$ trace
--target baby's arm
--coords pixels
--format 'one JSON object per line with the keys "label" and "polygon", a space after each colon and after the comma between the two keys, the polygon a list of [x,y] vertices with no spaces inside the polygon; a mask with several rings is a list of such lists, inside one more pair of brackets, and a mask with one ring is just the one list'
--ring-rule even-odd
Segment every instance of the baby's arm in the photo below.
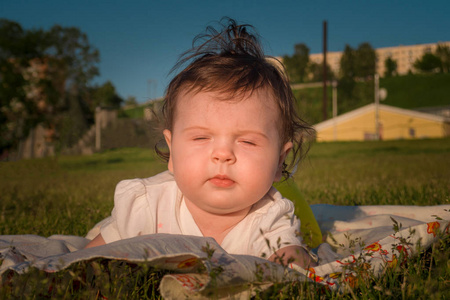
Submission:
{"label": "baby's arm", "polygon": [[270,256],[269,260],[274,262],[281,263],[286,265],[289,263],[293,263],[303,268],[303,269],[307,269],[310,267],[314,267],[318,265],[307,252],[303,247],[292,245],[294,246],[288,246],[280,249]]}
{"label": "baby's arm", "polygon": [[106,243],[103,238],[100,232],[98,235],[85,246],[85,249],[88,248],[104,245],[106,244]]}

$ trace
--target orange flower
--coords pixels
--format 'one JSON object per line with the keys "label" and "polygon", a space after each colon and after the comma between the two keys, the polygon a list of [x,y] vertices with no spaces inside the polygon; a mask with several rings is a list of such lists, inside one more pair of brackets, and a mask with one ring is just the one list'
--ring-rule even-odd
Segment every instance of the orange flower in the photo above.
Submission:
{"label": "orange flower", "polygon": [[198,259],[194,257],[193,257],[179,263],[177,267],[177,268],[182,269],[191,267],[196,265],[198,261]]}
{"label": "orange flower", "polygon": [[396,248],[399,253],[403,253],[404,257],[407,257],[408,256],[408,252],[406,248],[402,245],[397,245],[397,247]]}
{"label": "orange flower", "polygon": [[171,276],[175,277],[175,278],[182,286],[191,289],[189,290],[194,290],[202,287],[203,285],[201,282],[194,277],[190,275],[186,274],[172,274]]}
{"label": "orange flower", "polygon": [[368,251],[377,252],[381,250],[382,248],[380,244],[378,243],[380,242],[375,242],[365,247],[364,249]]}
{"label": "orange flower", "polygon": [[314,281],[319,283],[323,281],[324,279],[323,277],[316,275],[315,274],[315,270],[313,268],[309,268],[308,271],[309,271],[308,276],[308,277]]}
{"label": "orange flower", "polygon": [[347,274],[349,275],[346,275],[346,277],[344,281],[348,283],[351,288],[353,288],[357,285],[358,281],[358,278],[351,274]]}
{"label": "orange flower", "polygon": [[434,238],[437,234],[438,230],[440,226],[440,223],[435,221],[436,222],[433,222],[427,223],[428,227],[427,228],[427,233],[432,234],[433,234]]}
{"label": "orange flower", "polygon": [[344,261],[336,260],[337,263],[344,265],[350,265],[356,262],[356,259],[354,255],[349,256],[352,258],[351,262],[350,260],[348,261]]}
{"label": "orange flower", "polygon": [[342,272],[338,272],[334,273],[331,273],[329,274],[330,278],[335,279],[337,279],[341,276]]}
{"label": "orange flower", "polygon": [[394,254],[393,253],[392,259],[391,261],[387,261],[387,263],[388,267],[392,268],[396,268],[396,267],[398,263],[398,259],[396,255]]}

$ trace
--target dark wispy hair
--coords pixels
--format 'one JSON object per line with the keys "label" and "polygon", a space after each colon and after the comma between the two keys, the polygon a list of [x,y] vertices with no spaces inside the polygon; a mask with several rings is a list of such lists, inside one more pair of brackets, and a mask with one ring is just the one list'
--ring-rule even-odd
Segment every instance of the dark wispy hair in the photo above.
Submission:
{"label": "dark wispy hair", "polygon": [[[199,35],[194,39],[192,49],[182,54],[178,62],[174,67],[171,72],[188,65],[172,79],[167,89],[162,110],[166,129],[172,130],[173,123],[176,113],[176,104],[178,96],[182,93],[215,92],[221,95],[223,100],[242,100],[255,91],[264,89],[271,93],[280,110],[280,136],[283,144],[290,141],[294,144],[289,165],[283,164],[283,173],[285,177],[289,176],[289,171],[296,166],[306,152],[302,147],[306,137],[314,135],[314,130],[297,115],[296,108],[296,101],[289,84],[286,73],[281,63],[276,58],[264,55],[259,39],[252,26],[247,24],[239,25],[233,20],[228,18],[223,18],[219,24],[222,26],[221,31],[216,30],[213,26],[208,26],[204,34]],[[158,144],[154,147],[159,156],[168,161],[170,154],[166,148],[161,148]]]}

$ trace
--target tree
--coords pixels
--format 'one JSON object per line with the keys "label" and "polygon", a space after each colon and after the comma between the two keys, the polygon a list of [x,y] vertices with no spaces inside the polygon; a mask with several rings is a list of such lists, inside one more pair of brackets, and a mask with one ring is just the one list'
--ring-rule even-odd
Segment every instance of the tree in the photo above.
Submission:
{"label": "tree", "polygon": [[285,55],[283,58],[283,62],[285,66],[289,76],[291,82],[296,82],[300,83],[305,81],[307,72],[307,68],[309,60],[309,49],[306,44],[300,43],[302,44],[296,44],[294,48],[294,55],[290,56]]}
{"label": "tree", "polygon": [[62,67],[67,71],[65,75],[66,83],[71,87],[82,88],[86,88],[88,84],[93,78],[99,74],[98,68],[96,64],[99,62],[99,51],[90,45],[86,34],[82,32],[77,28],[73,27],[62,27],[58,25],[54,25],[47,34],[50,41],[49,46],[46,50],[46,54],[60,62],[60,67]]}
{"label": "tree", "polygon": [[[307,70],[308,77],[311,82],[318,82],[323,81],[323,65],[310,61],[308,65]],[[333,80],[335,76],[329,65],[327,63],[327,79],[329,80]]]}
{"label": "tree", "polygon": [[372,46],[366,42],[359,45],[355,53],[354,69],[356,77],[364,79],[368,79],[372,78],[376,71],[376,53]]}
{"label": "tree", "polygon": [[[1,103],[0,118],[0,129],[2,133],[0,140],[0,154],[5,149],[15,147],[20,139],[26,137],[30,129],[41,123],[52,129],[58,126],[60,113],[69,107],[69,99],[75,99],[82,102],[91,78],[99,74],[96,64],[99,56],[98,51],[90,46],[86,35],[76,28],[64,28],[58,25],[53,26],[48,32],[41,29],[24,30],[18,23],[4,19],[0,19],[0,99]],[[84,102],[79,105],[85,106]]]}
{"label": "tree", "polygon": [[414,68],[420,72],[429,73],[436,72],[436,71],[441,69],[442,64],[440,58],[437,56],[431,53],[425,53],[421,58],[416,60],[414,63]]}
{"label": "tree", "polygon": [[449,73],[450,71],[450,47],[444,44],[438,44],[438,45],[435,51],[435,55],[440,59],[441,63],[440,67],[440,71],[443,73]]}
{"label": "tree", "polygon": [[343,53],[340,60],[340,77],[343,78],[349,78],[354,79],[355,75],[356,75],[355,68],[355,58],[356,54],[354,49],[350,46],[347,44],[344,49]]}
{"label": "tree", "polygon": [[352,47],[347,44],[344,49],[343,53],[340,60],[340,76],[338,82],[338,93],[340,101],[340,106],[342,106],[342,103],[353,101],[353,92],[356,84],[355,79],[355,51]]}
{"label": "tree", "polygon": [[137,99],[136,101],[136,97],[132,96],[128,96],[125,100],[124,104],[128,106],[137,106],[138,104]]}
{"label": "tree", "polygon": [[397,62],[390,57],[389,57],[387,58],[386,59],[384,63],[385,67],[384,77],[391,77],[397,74]]}
{"label": "tree", "polygon": [[[19,140],[28,134],[29,130],[44,119],[44,116],[47,110],[45,103],[42,103],[43,82],[41,82],[42,76],[46,71],[40,67],[39,57],[43,56],[43,49],[46,43],[45,36],[42,30],[25,31],[18,23],[4,19],[0,19],[0,102],[1,106],[0,115],[0,129],[2,133],[0,137],[0,154],[5,149],[16,146]],[[35,72],[37,76],[30,76]]]}
{"label": "tree", "polygon": [[376,71],[376,52],[369,43],[365,42],[365,43],[360,44],[356,50],[347,44],[344,49],[340,62],[340,78],[345,77],[349,78],[356,79],[356,78],[366,80],[372,78]]}
{"label": "tree", "polygon": [[106,81],[103,85],[91,88],[92,101],[91,102],[91,107],[93,110],[98,106],[108,107],[113,108],[120,108],[121,104],[122,104],[123,100],[117,93],[114,85],[110,81]]}
{"label": "tree", "polygon": [[372,79],[376,71],[376,55],[375,51],[370,44],[366,42],[359,45],[356,50],[349,45],[345,46],[340,62],[340,76],[338,82],[339,108],[340,111],[348,111],[357,108],[358,103],[361,103],[362,100],[373,98],[372,96],[368,95],[357,83],[357,81],[367,81]]}

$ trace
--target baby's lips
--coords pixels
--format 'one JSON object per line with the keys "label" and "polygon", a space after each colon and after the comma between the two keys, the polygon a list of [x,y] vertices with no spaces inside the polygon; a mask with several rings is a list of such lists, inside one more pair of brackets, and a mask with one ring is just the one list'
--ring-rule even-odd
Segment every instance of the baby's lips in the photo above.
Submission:
{"label": "baby's lips", "polygon": [[218,176],[212,177],[213,178],[209,179],[209,182],[218,187],[226,188],[229,187],[233,186],[235,183],[234,181],[226,176],[220,175],[216,175]]}

